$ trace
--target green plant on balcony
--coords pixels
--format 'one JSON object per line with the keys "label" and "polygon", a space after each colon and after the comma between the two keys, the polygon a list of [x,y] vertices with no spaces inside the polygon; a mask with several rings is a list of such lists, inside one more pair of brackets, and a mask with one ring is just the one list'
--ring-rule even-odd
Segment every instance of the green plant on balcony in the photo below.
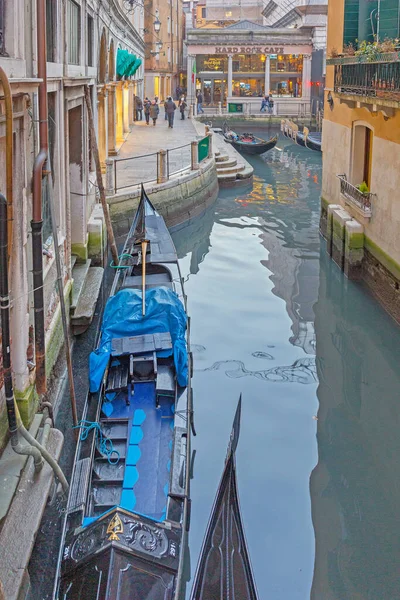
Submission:
{"label": "green plant on balcony", "polygon": [[356,40],[358,44],[358,49],[354,51],[354,55],[360,57],[365,58],[367,62],[373,62],[378,60],[382,54],[395,52],[399,44],[399,39],[396,38],[394,39],[385,38],[382,42],[368,42],[364,40],[360,41]]}
{"label": "green plant on balcony", "polygon": [[370,191],[368,186],[366,182],[364,180],[363,182],[355,187],[363,194],[368,194]]}

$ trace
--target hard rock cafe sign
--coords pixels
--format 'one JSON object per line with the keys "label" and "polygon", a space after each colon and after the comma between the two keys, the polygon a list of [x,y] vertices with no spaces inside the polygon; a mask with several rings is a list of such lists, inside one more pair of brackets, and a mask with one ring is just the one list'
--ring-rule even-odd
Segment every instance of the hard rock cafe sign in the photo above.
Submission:
{"label": "hard rock cafe sign", "polygon": [[215,47],[215,54],[264,54],[268,55],[273,54],[284,54],[284,47],[276,47],[262,46],[258,45],[256,46],[252,46],[230,47]]}

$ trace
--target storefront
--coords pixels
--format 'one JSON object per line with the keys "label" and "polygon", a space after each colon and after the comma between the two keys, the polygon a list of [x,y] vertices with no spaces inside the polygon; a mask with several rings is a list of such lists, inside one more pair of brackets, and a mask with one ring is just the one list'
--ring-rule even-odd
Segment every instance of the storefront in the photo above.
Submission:
{"label": "storefront", "polygon": [[313,50],[310,40],[309,34],[294,29],[276,30],[259,26],[254,31],[254,24],[246,21],[221,29],[202,29],[189,31],[187,36],[188,56],[188,96],[193,99],[198,89],[202,92],[205,105],[215,106],[220,102],[224,105],[229,101],[259,98],[268,95],[278,98],[309,101],[311,84],[311,55]]}

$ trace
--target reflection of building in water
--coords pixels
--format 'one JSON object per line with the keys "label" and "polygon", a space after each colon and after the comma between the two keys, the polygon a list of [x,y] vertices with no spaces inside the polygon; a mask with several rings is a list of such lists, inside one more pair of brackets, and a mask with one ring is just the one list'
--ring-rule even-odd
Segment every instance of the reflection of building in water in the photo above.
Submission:
{"label": "reflection of building in water", "polygon": [[199,270],[199,266],[209,251],[211,243],[210,238],[215,216],[215,206],[211,206],[201,217],[198,217],[188,224],[176,230],[176,235],[172,235],[179,259],[191,252],[190,273],[195,275]]}
{"label": "reflection of building in water", "polygon": [[311,596],[311,600],[393,600],[399,596],[400,543],[398,509],[400,501],[400,439],[399,432],[400,408],[398,391],[400,386],[399,359],[400,334],[391,321],[361,289],[350,284],[344,287],[340,273],[328,260],[322,249],[319,297],[315,306],[317,370],[320,383],[318,393],[320,405],[317,424],[319,461],[311,476],[310,487],[316,543],[315,569]]}

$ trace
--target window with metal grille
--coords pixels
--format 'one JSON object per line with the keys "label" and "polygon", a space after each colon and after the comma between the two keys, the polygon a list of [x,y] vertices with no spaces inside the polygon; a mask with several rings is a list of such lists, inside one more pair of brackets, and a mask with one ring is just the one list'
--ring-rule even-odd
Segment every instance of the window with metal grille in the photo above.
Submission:
{"label": "window with metal grille", "polygon": [[56,33],[56,0],[46,0],[46,32],[47,54],[47,62],[55,62],[56,51],[55,50],[57,36]]}
{"label": "window with metal grille", "polygon": [[0,0],[0,55],[5,55],[7,54],[5,48],[5,0]]}
{"label": "window with metal grille", "polygon": [[68,28],[68,63],[78,65],[80,58],[80,40],[81,36],[80,17],[80,6],[72,0],[68,0],[68,12],[67,16]]}
{"label": "window with metal grille", "polygon": [[87,21],[87,45],[88,43],[87,52],[87,62],[88,66],[93,66],[93,53],[94,31],[94,23],[93,18],[89,15],[88,14]]}

